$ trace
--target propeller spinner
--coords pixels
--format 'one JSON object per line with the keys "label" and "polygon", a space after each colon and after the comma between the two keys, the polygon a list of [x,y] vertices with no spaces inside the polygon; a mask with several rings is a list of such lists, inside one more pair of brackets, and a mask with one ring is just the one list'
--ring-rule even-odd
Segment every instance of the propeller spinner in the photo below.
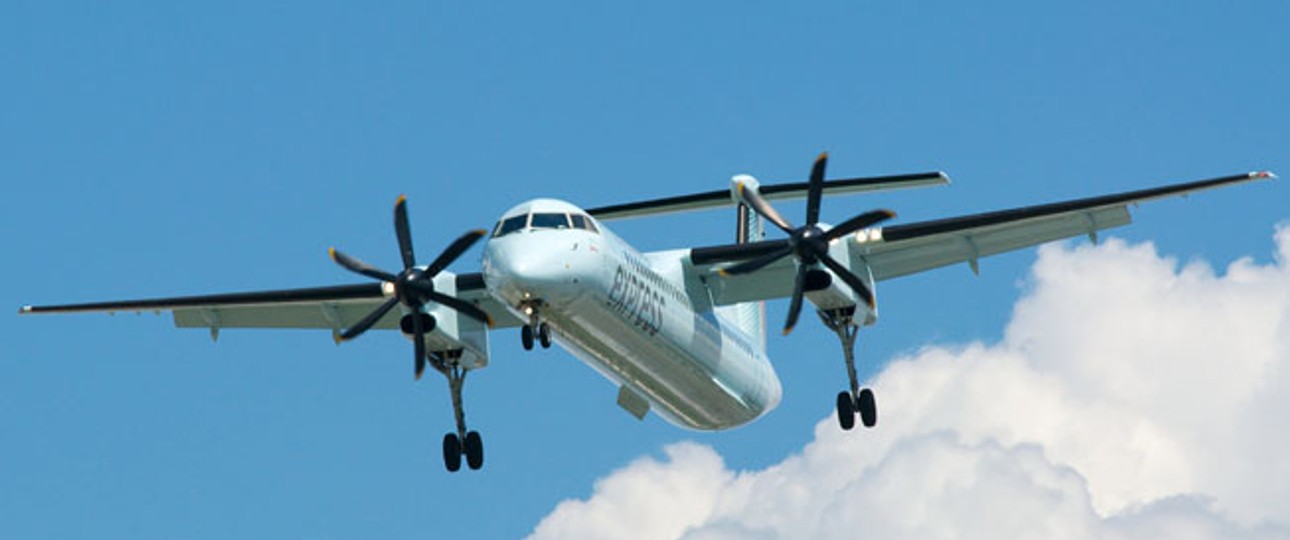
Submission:
{"label": "propeller spinner", "polygon": [[[401,303],[416,315],[420,315],[424,306],[429,302],[438,303],[492,326],[492,321],[488,314],[474,305],[454,297],[436,292],[432,279],[487,233],[483,230],[473,230],[462,235],[451,244],[429,265],[423,269],[417,268],[411,238],[406,206],[406,197],[401,195],[394,206],[394,226],[404,270],[396,274],[386,272],[332,248],[328,250],[332,259],[347,270],[390,284],[394,291],[394,295],[339,335],[338,340],[351,340],[363,334],[390,311],[396,304]],[[420,316],[411,316],[415,354],[415,375],[419,380],[426,367],[425,334],[434,328],[427,328],[425,318]]]}
{"label": "propeller spinner", "polygon": [[796,324],[801,312],[805,284],[809,270],[818,263],[822,264],[849,285],[871,309],[874,305],[874,296],[869,287],[858,277],[828,254],[828,243],[851,233],[894,217],[894,212],[887,210],[874,210],[858,215],[827,231],[819,228],[818,221],[824,181],[824,173],[828,157],[827,152],[821,154],[814,163],[809,180],[806,213],[806,224],[801,227],[795,227],[778,213],[757,191],[745,189],[743,184],[739,185],[740,196],[758,214],[778,227],[789,236],[788,242],[783,248],[754,259],[723,268],[718,271],[724,275],[739,275],[754,272],[784,257],[793,255],[799,263],[789,310],[783,331],[784,335],[790,334]]}

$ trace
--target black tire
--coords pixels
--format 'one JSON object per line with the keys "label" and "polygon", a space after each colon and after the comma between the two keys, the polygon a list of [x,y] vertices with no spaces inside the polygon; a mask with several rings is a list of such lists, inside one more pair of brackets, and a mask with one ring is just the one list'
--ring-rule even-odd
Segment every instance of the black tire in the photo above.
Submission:
{"label": "black tire", "polygon": [[521,341],[524,350],[528,351],[533,349],[534,343],[534,332],[532,327],[528,325],[524,325],[521,330]]}
{"label": "black tire", "polygon": [[551,345],[551,336],[549,326],[544,322],[539,324],[538,329],[537,336],[540,344],[543,349],[548,349]]}
{"label": "black tire", "polygon": [[853,429],[855,422],[855,405],[852,397],[850,393],[845,391],[839,393],[837,397],[837,416],[840,426],[844,431]]}
{"label": "black tire", "polygon": [[484,458],[483,449],[482,438],[478,432],[472,431],[467,433],[464,442],[463,449],[466,459],[468,465],[471,470],[478,470],[482,467]]}
{"label": "black tire", "polygon": [[876,404],[874,394],[870,389],[866,388],[861,390],[857,398],[856,408],[860,414],[863,425],[867,428],[871,428],[875,426],[877,421],[877,415]]}
{"label": "black tire", "polygon": [[462,455],[462,442],[456,433],[449,433],[444,436],[443,443],[443,452],[445,467],[450,472],[456,472],[461,469]]}

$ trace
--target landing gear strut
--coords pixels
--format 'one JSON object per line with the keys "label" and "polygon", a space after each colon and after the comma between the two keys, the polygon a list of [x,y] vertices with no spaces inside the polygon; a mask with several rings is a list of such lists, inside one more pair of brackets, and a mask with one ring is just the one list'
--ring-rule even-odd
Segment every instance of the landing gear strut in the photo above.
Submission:
{"label": "landing gear strut", "polygon": [[854,352],[857,335],[860,327],[854,321],[855,307],[843,309],[822,310],[818,313],[825,326],[834,331],[839,338],[843,349],[845,363],[849,380],[849,391],[840,392],[837,397],[837,416],[840,427],[845,431],[854,428],[856,414],[860,414],[862,425],[871,429],[877,422],[876,404],[873,392],[868,388],[861,389],[858,382]]}
{"label": "landing gear strut", "polygon": [[535,340],[539,343],[544,350],[551,346],[551,336],[550,329],[547,323],[542,322],[538,314],[540,300],[530,304],[524,305],[523,310],[529,314],[530,322],[521,328],[521,339],[524,350],[532,350],[534,345]]}
{"label": "landing gear strut", "polygon": [[469,370],[460,365],[461,351],[432,352],[427,355],[431,366],[445,376],[449,385],[456,424],[456,432],[445,434],[443,441],[443,456],[446,469],[450,472],[457,472],[461,467],[463,455],[470,470],[479,470],[483,464],[483,447],[482,438],[478,432],[467,430],[465,419],[462,393],[466,376]]}

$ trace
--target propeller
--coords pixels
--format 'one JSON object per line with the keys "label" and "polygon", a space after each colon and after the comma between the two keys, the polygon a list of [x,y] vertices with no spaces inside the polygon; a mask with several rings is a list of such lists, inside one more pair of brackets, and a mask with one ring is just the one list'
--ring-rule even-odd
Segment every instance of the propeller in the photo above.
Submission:
{"label": "propeller", "polygon": [[858,215],[827,231],[822,230],[818,224],[820,206],[824,184],[824,174],[828,157],[827,152],[821,154],[813,165],[808,186],[806,213],[806,225],[795,227],[778,213],[756,190],[747,190],[742,183],[738,187],[740,196],[755,212],[775,225],[789,236],[788,242],[783,248],[744,262],[732,265],[719,270],[722,275],[738,275],[751,273],[790,255],[794,256],[799,263],[789,309],[783,332],[785,336],[792,331],[800,315],[807,276],[812,267],[818,263],[824,265],[851,287],[870,308],[874,308],[874,296],[872,290],[858,277],[828,254],[828,244],[832,241],[895,216],[894,212],[887,210],[874,210]]}
{"label": "propeller", "polygon": [[462,235],[451,244],[430,264],[423,269],[416,266],[406,207],[406,197],[401,195],[394,206],[394,226],[404,270],[396,274],[379,269],[330,247],[329,254],[334,261],[348,270],[386,283],[393,288],[394,294],[371,312],[337,336],[339,341],[347,341],[362,335],[400,302],[414,314],[411,318],[415,351],[415,375],[418,380],[426,369],[426,355],[424,337],[434,327],[426,328],[426,318],[421,316],[423,307],[429,302],[441,304],[493,327],[490,315],[474,305],[454,297],[437,292],[432,279],[487,233],[483,230],[473,230]]}

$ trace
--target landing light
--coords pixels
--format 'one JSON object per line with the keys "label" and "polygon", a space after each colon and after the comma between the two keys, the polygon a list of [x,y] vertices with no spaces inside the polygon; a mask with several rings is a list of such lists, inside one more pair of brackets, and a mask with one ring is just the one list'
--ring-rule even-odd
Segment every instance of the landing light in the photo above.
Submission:
{"label": "landing light", "polygon": [[878,242],[883,240],[882,235],[882,228],[870,228],[868,229],[863,229],[855,233],[855,238],[858,243]]}

